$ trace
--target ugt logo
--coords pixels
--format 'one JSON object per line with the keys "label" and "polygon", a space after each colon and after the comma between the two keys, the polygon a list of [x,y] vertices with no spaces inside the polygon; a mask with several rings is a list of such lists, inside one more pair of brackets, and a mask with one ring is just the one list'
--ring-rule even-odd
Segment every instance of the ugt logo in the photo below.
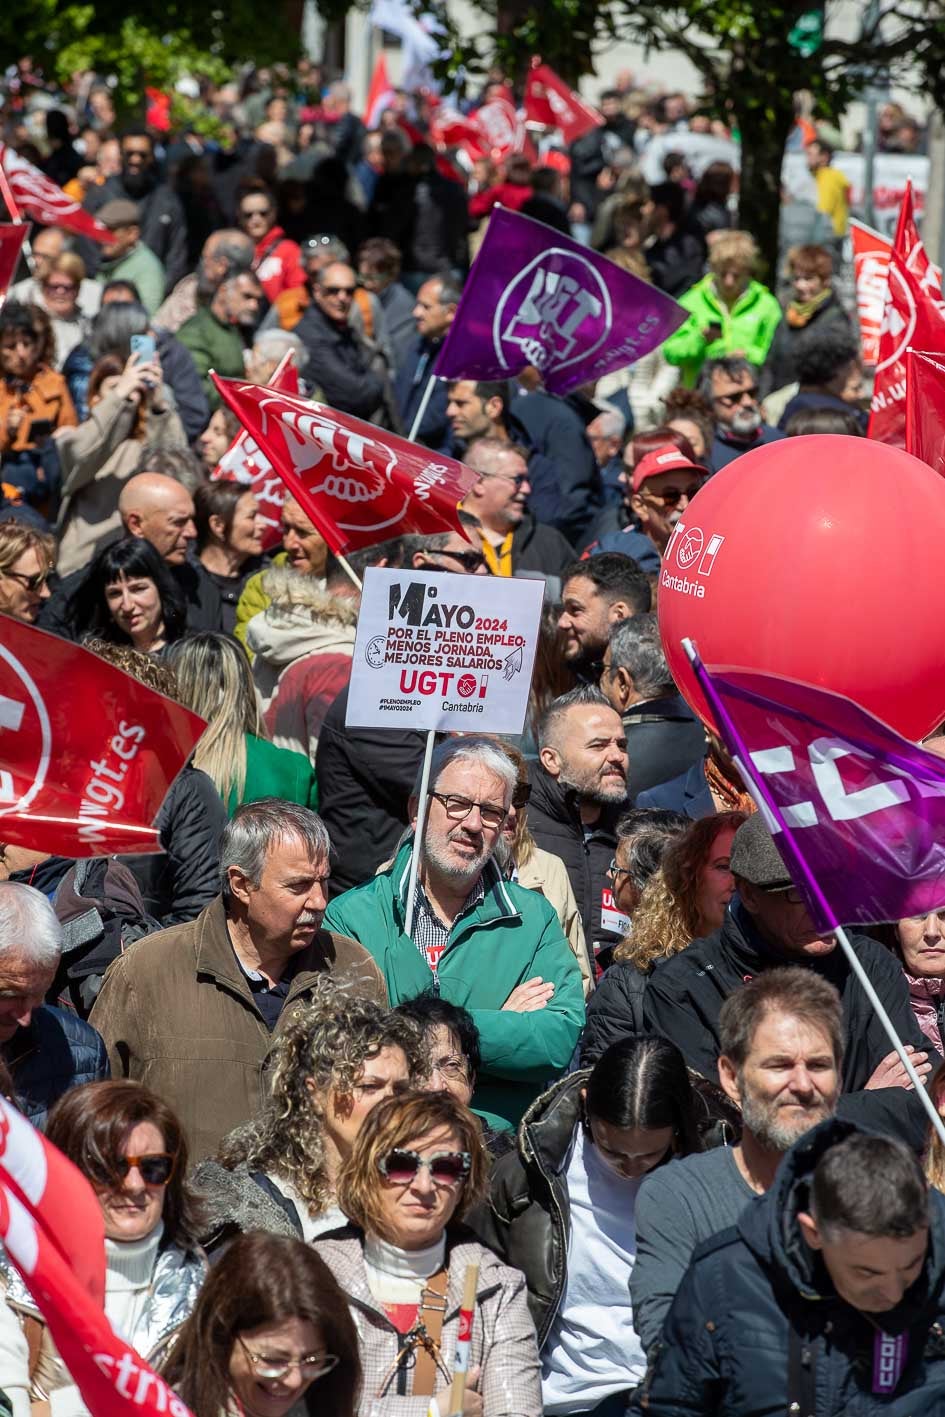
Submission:
{"label": "ugt logo", "polygon": [[0,769],[0,817],[11,810],[22,812],[28,808],[42,789],[46,779],[50,759],[51,727],[45,703],[32,676],[16,656],[4,646],[0,644],[0,740],[3,744],[3,757],[12,769]]}
{"label": "ugt logo", "polygon": [[496,354],[506,368],[518,365],[522,354],[539,370],[564,368],[595,353],[612,329],[612,301],[603,277],[586,258],[554,246],[531,261],[506,288],[496,308],[493,324],[493,341]]}

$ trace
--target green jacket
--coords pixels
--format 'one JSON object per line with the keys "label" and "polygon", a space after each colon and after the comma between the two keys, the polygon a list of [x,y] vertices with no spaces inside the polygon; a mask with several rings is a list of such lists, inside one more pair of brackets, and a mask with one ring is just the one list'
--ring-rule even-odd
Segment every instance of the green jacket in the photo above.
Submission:
{"label": "green jacket", "polygon": [[111,261],[101,260],[96,276],[98,283],[103,286],[111,281],[124,280],[133,283],[138,291],[143,305],[152,318],[164,299],[166,280],[164,267],[159,259],[140,239],[136,246],[121,258]]}
{"label": "green jacket", "polygon": [[[585,1019],[581,974],[553,909],[540,894],[503,879],[491,861],[484,875],[485,897],[456,920],[437,970],[440,996],[469,1010],[481,1035],[482,1066],[473,1102],[474,1110],[492,1127],[513,1128],[544,1086],[567,1067]],[[391,868],[330,902],[323,925],[358,940],[370,952],[384,975],[392,1007],[434,988],[434,976],[419,948],[403,930],[411,845],[403,845]],[[535,977],[555,983],[555,993],[546,1008],[529,1014],[501,1010],[514,987]]]}
{"label": "green jacket", "polygon": [[[740,352],[752,363],[760,368],[764,363],[782,314],[781,307],[773,294],[759,282],[753,280],[732,308],[719,300],[715,290],[714,277],[711,273],[679,297],[679,303],[690,312],[690,318],[663,344],[662,351],[669,364],[681,366],[684,386],[694,387],[704,361]],[[707,344],[701,332],[712,324],[720,325],[722,332],[721,337]]]}
{"label": "green jacket", "polygon": [[221,400],[209,376],[211,369],[222,377],[239,378],[245,375],[244,343],[237,327],[226,325],[217,319],[205,305],[180,327],[176,337],[190,351],[212,412],[220,406]]}
{"label": "green jacket", "polygon": [[[270,598],[263,589],[263,578],[270,567],[266,567],[248,578],[244,585],[237,606],[234,634],[247,649],[251,662],[254,656],[246,645],[246,632],[249,622],[253,617],[266,609],[270,603]],[[280,552],[272,559],[271,566],[282,567],[288,564],[288,553]]]}
{"label": "green jacket", "polygon": [[237,799],[235,791],[231,790],[227,803],[228,816],[232,816],[238,806],[267,797],[275,797],[316,810],[318,806],[318,792],[314,770],[308,758],[302,754],[276,746],[270,742],[250,734],[246,734],[246,779],[242,795]]}

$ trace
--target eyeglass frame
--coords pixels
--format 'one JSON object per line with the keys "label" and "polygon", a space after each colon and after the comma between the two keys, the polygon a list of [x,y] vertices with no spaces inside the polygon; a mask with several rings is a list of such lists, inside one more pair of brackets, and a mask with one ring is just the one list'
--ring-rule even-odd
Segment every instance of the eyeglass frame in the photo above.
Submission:
{"label": "eyeglass frame", "polygon": [[29,575],[9,569],[4,571],[0,571],[0,577],[5,576],[17,580],[30,593],[35,593],[42,588],[47,582],[51,573],[51,569]]}
{"label": "eyeglass frame", "polygon": [[620,875],[625,874],[632,877],[632,870],[629,868],[623,868],[619,867],[615,857],[611,859],[606,872],[608,878],[616,883],[617,879]]}
{"label": "eyeglass frame", "polygon": [[[488,821],[484,813],[488,811],[492,816],[500,810],[496,804],[482,803],[476,800],[466,798],[462,794],[442,793],[430,787],[427,794],[439,802],[450,820],[458,822],[465,821],[474,808],[478,807],[482,824],[494,829],[500,829],[503,823],[508,818],[508,809],[501,809],[502,814],[498,821]],[[447,804],[450,800],[469,803],[466,811],[457,816],[452,814]]]}
{"label": "eyeglass frame", "polygon": [[[470,1079],[470,1069],[468,1061],[463,1058],[456,1058],[450,1057],[441,1062],[431,1061],[430,1066],[430,1073],[439,1072],[445,1077],[457,1079],[468,1083]],[[398,1151],[404,1148],[397,1148]]]}
{"label": "eyeglass frame", "polygon": [[787,904],[794,905],[805,905],[806,901],[796,886],[792,884],[783,886],[767,886],[759,885],[755,887],[767,895],[781,895]]}
{"label": "eyeglass frame", "polygon": [[687,502],[691,502],[705,484],[704,478],[696,486],[682,489],[671,487],[659,493],[646,490],[646,480],[641,485],[638,495],[649,498],[667,508],[673,508],[677,506],[683,497],[687,497]]}
{"label": "eyeglass frame", "polygon": [[[409,1181],[401,1182],[392,1182],[392,1184],[410,1184],[417,1176],[422,1169],[426,1169],[433,1185],[451,1189],[464,1183],[470,1176],[472,1157],[470,1152],[445,1150],[425,1158],[411,1148],[394,1146],[387,1155],[379,1158],[377,1162],[378,1169],[385,1179],[389,1179],[388,1164],[390,1157],[395,1153],[412,1158],[417,1163],[414,1172]],[[457,1157],[463,1162],[464,1168],[463,1174],[454,1181],[437,1181],[433,1174],[433,1165],[445,1157]]]}
{"label": "eyeglass frame", "polygon": [[[119,1175],[121,1182],[125,1182],[132,1169],[138,1169],[145,1184],[164,1187],[170,1184],[176,1169],[178,1158],[177,1153],[156,1151],[143,1153],[139,1155],[120,1155],[116,1164],[116,1171]],[[169,1162],[170,1166],[167,1177],[164,1181],[149,1181],[141,1169],[141,1163],[154,1159],[161,1159]],[[123,1164],[125,1169],[122,1174],[120,1169]]]}
{"label": "eyeglass frame", "polygon": [[477,552],[473,547],[466,551],[456,551],[444,549],[432,550],[426,553],[429,559],[435,556],[444,556],[458,561],[467,571],[472,572],[486,564],[485,556],[481,552]]}
{"label": "eyeglass frame", "polygon": [[726,394],[712,395],[712,401],[720,404],[727,409],[733,409],[739,406],[748,395],[753,402],[757,402],[761,387],[756,383],[743,389]]}
{"label": "eyeglass frame", "polygon": [[[297,1368],[302,1378],[306,1378],[305,1367],[313,1363],[312,1356],[300,1359],[271,1360],[267,1363],[265,1355],[252,1351],[240,1335],[236,1335],[236,1341],[243,1350],[255,1372],[265,1381],[283,1381],[293,1368]],[[341,1360],[336,1354],[324,1354],[319,1361],[320,1370],[308,1378],[309,1382],[316,1381],[338,1366]],[[260,1364],[276,1370],[266,1375],[260,1371]]]}

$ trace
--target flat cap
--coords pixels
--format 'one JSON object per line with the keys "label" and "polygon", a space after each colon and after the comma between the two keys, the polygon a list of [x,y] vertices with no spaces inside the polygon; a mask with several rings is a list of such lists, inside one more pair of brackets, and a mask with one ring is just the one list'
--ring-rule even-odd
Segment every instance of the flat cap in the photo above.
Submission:
{"label": "flat cap", "polygon": [[730,855],[730,868],[733,874],[759,887],[767,889],[790,889],[794,883],[760,811],[755,812],[735,832]]}
{"label": "flat cap", "polygon": [[110,230],[129,225],[140,225],[141,218],[139,205],[126,199],[116,198],[105,203],[95,214],[98,220]]}

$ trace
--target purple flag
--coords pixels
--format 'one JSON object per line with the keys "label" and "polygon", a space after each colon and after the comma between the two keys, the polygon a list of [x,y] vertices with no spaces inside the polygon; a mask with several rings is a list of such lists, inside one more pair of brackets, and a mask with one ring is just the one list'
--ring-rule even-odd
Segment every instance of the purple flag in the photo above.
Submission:
{"label": "purple flag", "polygon": [[945,905],[945,760],[911,743],[845,697],[792,680],[727,668],[707,670],[696,655],[692,666],[715,714],[725,742],[766,819],[797,888],[802,892],[818,930],[921,916]]}
{"label": "purple flag", "polygon": [[558,395],[631,364],[661,345],[687,318],[687,312],[671,298],[597,253],[535,220],[498,206],[493,214],[434,369],[437,377],[488,380],[509,379],[530,364],[541,372],[546,390]]}

